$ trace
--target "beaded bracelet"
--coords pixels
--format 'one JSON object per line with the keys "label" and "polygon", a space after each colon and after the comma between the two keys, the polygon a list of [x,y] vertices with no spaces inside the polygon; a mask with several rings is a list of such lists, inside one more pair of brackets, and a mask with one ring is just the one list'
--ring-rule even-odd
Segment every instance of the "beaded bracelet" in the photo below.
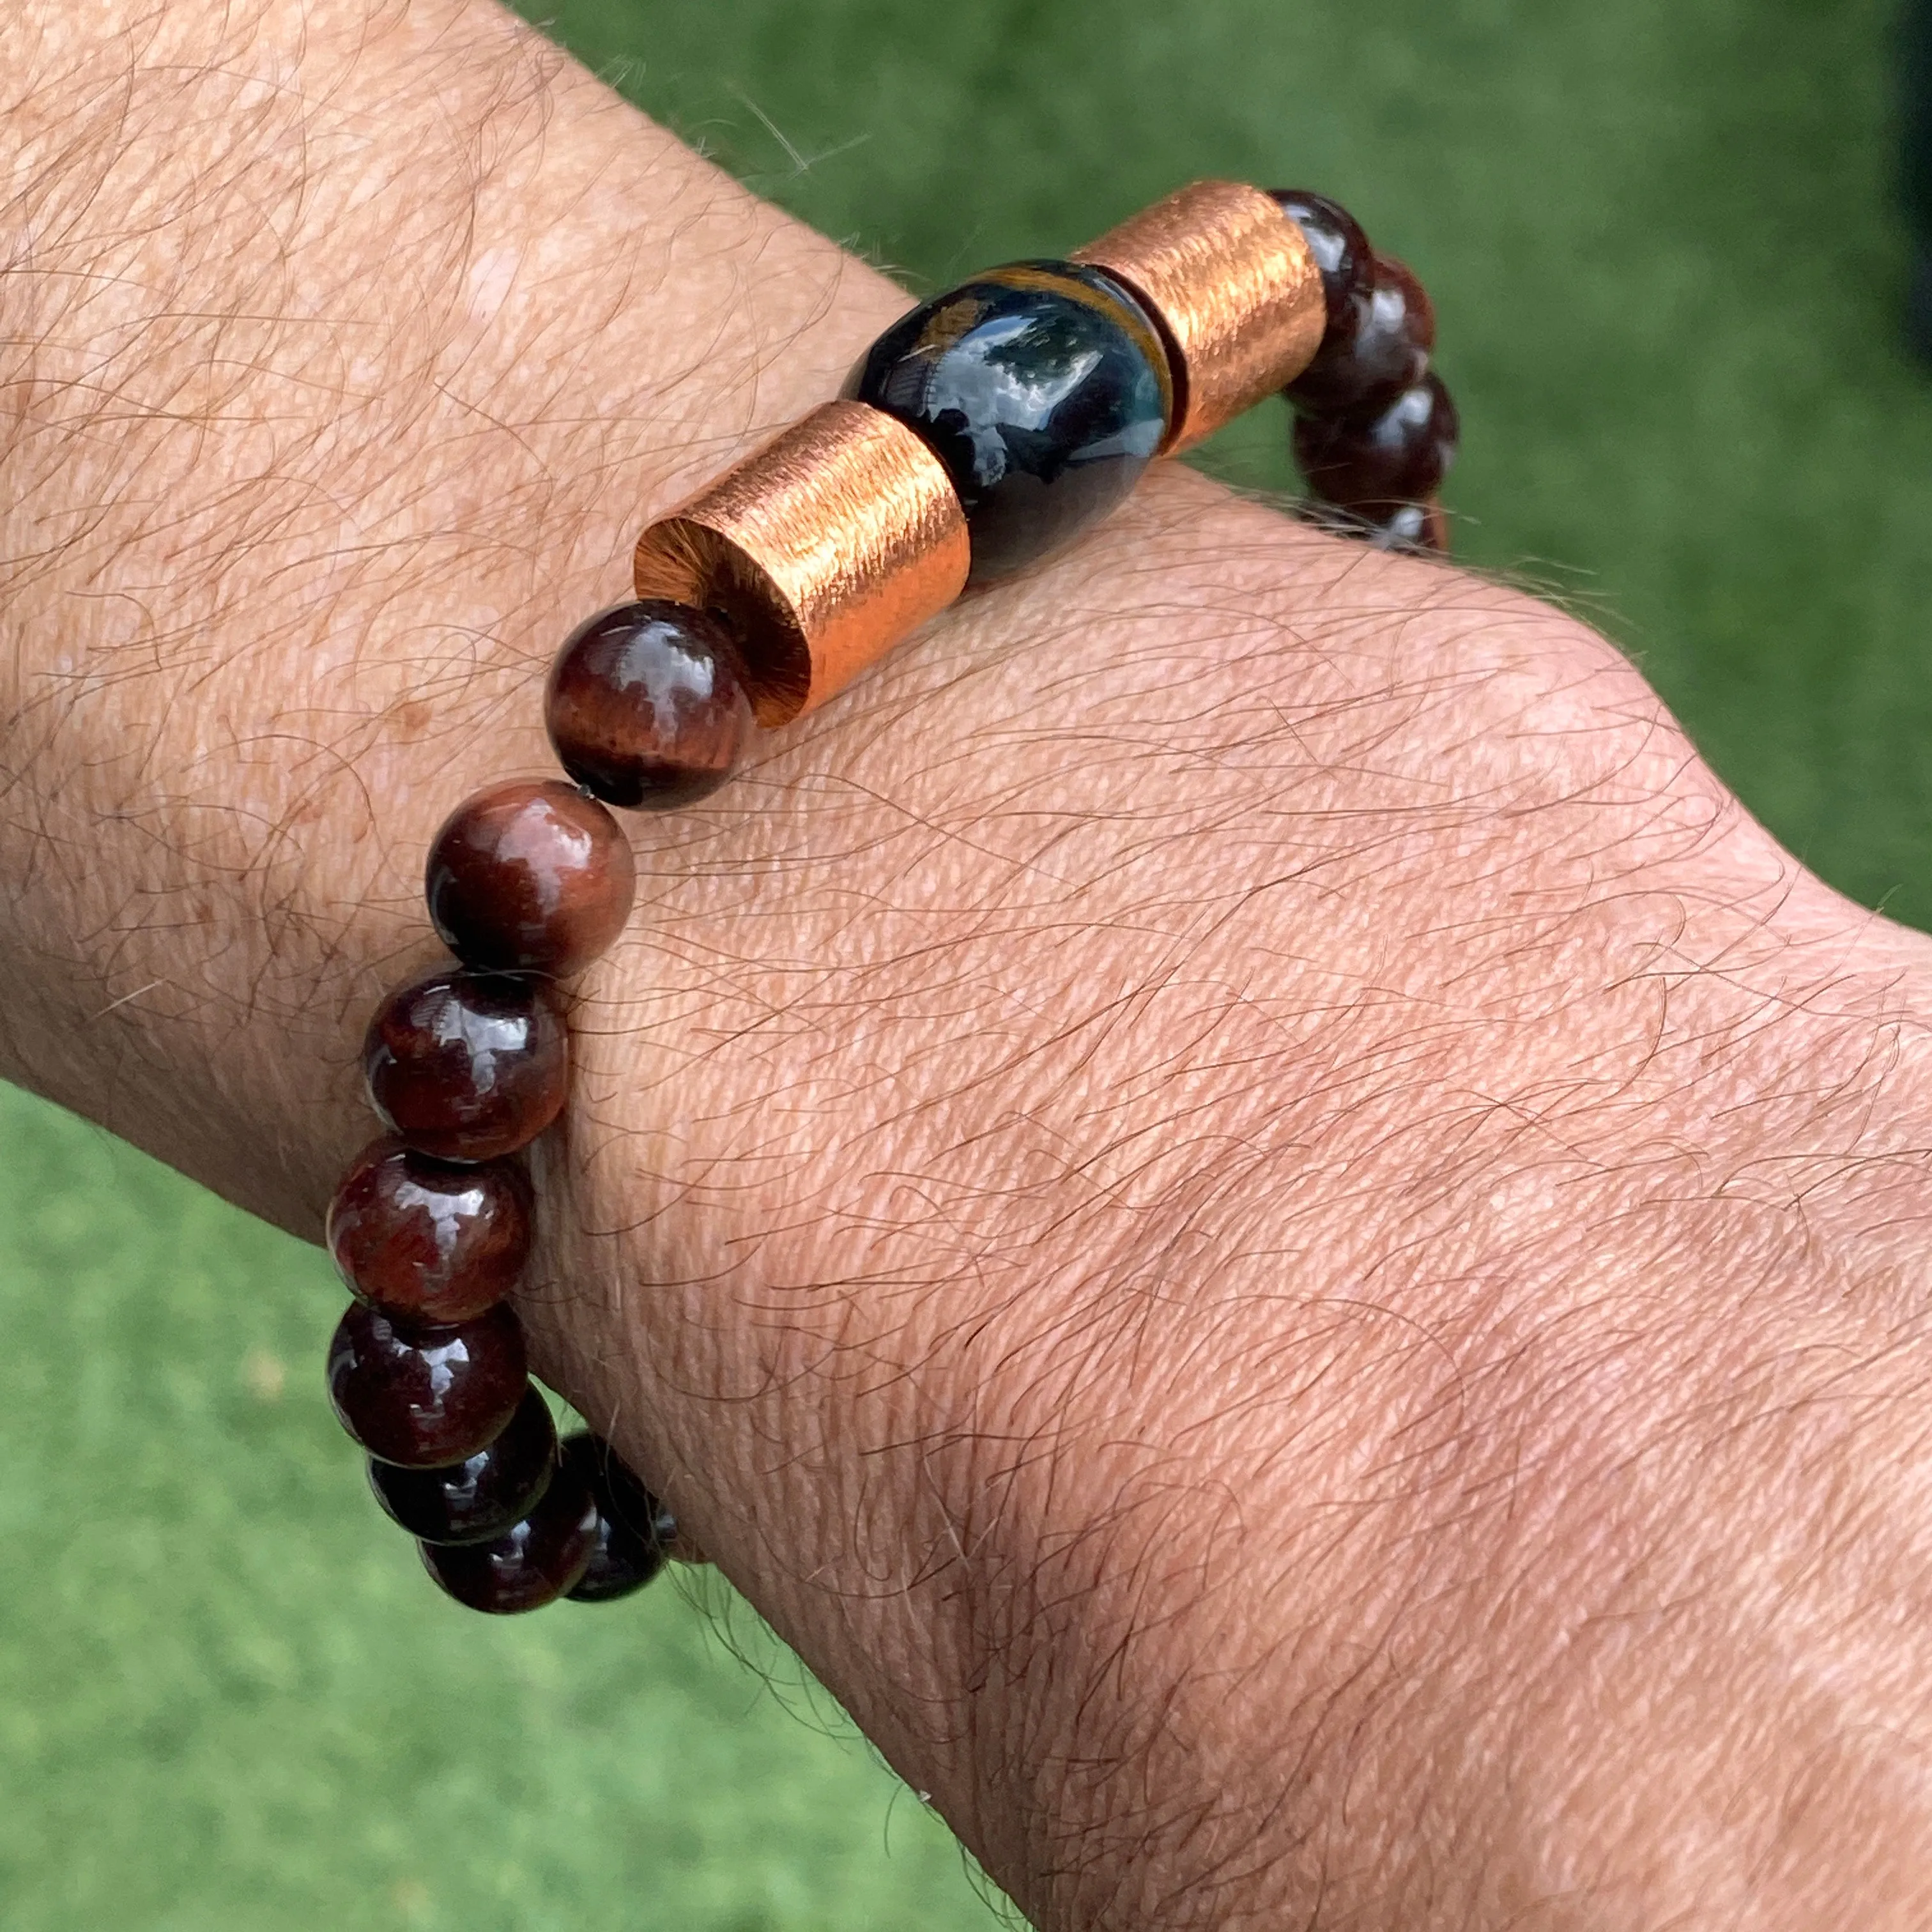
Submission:
{"label": "beaded bracelet", "polygon": [[1028,261],[991,270],[902,317],[860,359],[840,398],[808,414],[640,538],[634,602],[592,617],[566,640],[549,676],[546,711],[550,742],[569,780],[500,784],[466,800],[437,832],[425,868],[430,920],[458,961],[389,994],[370,1024],[362,1059],[369,1096],[387,1131],[354,1160],[331,1201],[326,1240],[355,1299],[333,1336],[327,1374],[337,1415],[364,1450],[376,1500],[417,1540],[430,1574],[460,1601],[493,1613],[627,1595],[656,1575],[676,1544],[675,1520],[599,1437],[581,1432],[560,1444],[548,1405],[529,1379],[522,1328],[508,1301],[530,1252],[533,1191],[518,1156],[562,1111],[568,1079],[566,1012],[556,988],[601,955],[623,928],[635,890],[632,850],[606,806],[666,809],[703,797],[730,776],[752,734],[813,709],[967,589],[1010,574],[1054,550],[1125,496],[1150,459],[1189,447],[1270,392],[1284,390],[1294,410],[1294,446],[1321,521],[1387,548],[1447,548],[1436,490],[1454,453],[1456,412],[1430,364],[1434,317],[1421,286],[1334,202],[1311,194],[1203,182],[1169,196],[1065,261]]}

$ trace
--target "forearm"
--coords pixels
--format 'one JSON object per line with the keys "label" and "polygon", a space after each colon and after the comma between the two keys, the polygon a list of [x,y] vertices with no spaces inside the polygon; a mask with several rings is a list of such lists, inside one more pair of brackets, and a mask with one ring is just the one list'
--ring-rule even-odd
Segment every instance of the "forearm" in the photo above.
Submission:
{"label": "forearm", "polygon": [[[635,826],[644,881],[630,935],[584,986],[571,1124],[544,1151],[547,1267],[526,1306],[557,1380],[668,1489],[682,1516],[1028,1906],[1055,1924],[1814,1924],[1811,1885],[1904,1924],[1925,1901],[1861,1834],[1924,1837],[1922,1451],[1904,1395],[1924,1373],[1904,1267],[1923,1245],[1925,964],[1918,944],[1839,904],[1744,821],[1620,660],[1560,616],[1472,580],[1319,539],[1176,472],[1068,559],[956,611],[702,810]],[[752,200],[496,14],[461,8],[374,22],[349,1],[276,14],[184,4],[94,46],[57,8],[15,8],[35,48],[0,124],[15,261],[5,280],[6,825],[10,1070],[304,1234],[364,1122],[352,1066],[362,1020],[407,958],[430,956],[418,868],[441,814],[485,779],[548,768],[536,687],[567,625],[623,592],[628,543],[644,518],[824,394],[901,298],[884,282]]]}

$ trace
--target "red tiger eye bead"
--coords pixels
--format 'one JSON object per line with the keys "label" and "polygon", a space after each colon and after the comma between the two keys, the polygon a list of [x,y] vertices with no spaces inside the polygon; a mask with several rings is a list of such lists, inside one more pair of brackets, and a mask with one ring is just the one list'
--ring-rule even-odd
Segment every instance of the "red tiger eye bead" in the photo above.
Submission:
{"label": "red tiger eye bead", "polygon": [[436,1159],[478,1162],[512,1153],[542,1133],[563,1108],[568,1082],[567,1032],[561,1012],[544,982],[458,971],[439,972],[398,989],[378,1008],[366,1037],[362,1061],[370,1097],[386,1124],[410,1146]]}
{"label": "red tiger eye bead", "polygon": [[329,1204],[326,1241],[342,1276],[358,1297],[402,1319],[442,1324],[470,1319],[504,1299],[515,1286],[527,1256],[531,1238],[532,1191],[521,1166],[508,1161],[457,1167],[433,1160],[389,1137],[368,1146],[346,1170]]}
{"label": "red tiger eye bead", "polygon": [[558,1442],[549,1409],[539,1391],[530,1387],[508,1424],[484,1447],[460,1462],[439,1468],[412,1469],[372,1458],[368,1468],[371,1488],[383,1510],[400,1526],[424,1542],[453,1545],[488,1540],[502,1534],[530,1514],[548,1486],[558,1464]]}
{"label": "red tiger eye bead", "polygon": [[608,810],[572,786],[554,781],[506,783],[478,793],[457,808],[436,835],[426,865],[425,894],[431,921],[446,944],[468,966],[490,970],[528,970],[566,976],[599,956],[621,932],[634,896],[635,868],[630,844]]}
{"label": "red tiger eye bead", "polygon": [[1420,283],[1406,266],[1390,256],[1375,256],[1370,274],[1338,314],[1332,316],[1316,357],[1285,392],[1298,412],[1317,416],[1352,412],[1384,400],[1419,382],[1426,370],[1436,338],[1433,307]]}
{"label": "red tiger eye bead", "polygon": [[1390,508],[1383,506],[1366,512],[1352,510],[1311,498],[1297,507],[1295,514],[1303,520],[1338,536],[1364,542],[1372,549],[1447,556],[1450,548],[1448,520],[1440,504],[1434,502],[1403,503]]}
{"label": "red tiger eye bead", "polygon": [[632,1472],[606,1442],[592,1433],[583,1432],[568,1437],[562,1448],[563,1465],[580,1472],[590,1485],[598,1511],[597,1535],[592,1553],[581,1577],[567,1594],[576,1602],[604,1602],[628,1595],[651,1582],[664,1568],[677,1532],[675,1518]]}
{"label": "red tiger eye bead", "polygon": [[700,610],[668,601],[649,599],[614,608],[586,622],[566,640],[553,667],[548,688],[545,716],[552,743],[566,772],[597,798],[620,807],[666,808],[692,802],[716,789],[731,775],[749,740],[754,721],[735,644],[721,622]]}
{"label": "red tiger eye bead", "polygon": [[1441,482],[1455,453],[1460,423],[1454,401],[1438,377],[1431,374],[1373,413],[1339,418],[1300,416],[1295,422],[1293,435],[1294,454],[1312,491],[1330,502],[1354,509],[1378,510],[1429,498]]}
{"label": "red tiger eye bead", "polygon": [[1328,314],[1331,320],[1339,316],[1371,272],[1374,255],[1364,231],[1348,212],[1334,200],[1305,189],[1268,190],[1270,197],[1301,230],[1322,279]]}
{"label": "red tiger eye bead", "polygon": [[356,1302],[345,1312],[331,1342],[327,1371],[331,1399],[345,1430],[370,1454],[409,1468],[434,1468],[464,1460],[488,1445],[509,1424],[528,1388],[525,1346],[520,1324],[512,1310],[503,1304],[468,1322],[440,1327],[404,1328],[379,1310]]}
{"label": "red tiger eye bead", "polygon": [[514,1614],[542,1607],[567,1593],[581,1579],[597,1546],[599,1516],[597,1502],[580,1469],[567,1463],[560,1467],[539,1502],[526,1517],[492,1541],[454,1546],[419,1543],[419,1552],[428,1573],[448,1594],[472,1609],[492,1614]]}

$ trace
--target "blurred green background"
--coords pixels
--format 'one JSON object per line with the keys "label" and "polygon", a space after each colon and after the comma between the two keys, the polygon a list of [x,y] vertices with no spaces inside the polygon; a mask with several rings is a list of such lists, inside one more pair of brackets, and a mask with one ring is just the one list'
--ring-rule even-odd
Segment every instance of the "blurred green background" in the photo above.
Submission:
{"label": "blurred green background", "polygon": [[[1061,250],[1187,178],[1214,173],[1332,191],[1424,274],[1440,310],[1442,367],[1462,406],[1466,454],[1448,489],[1465,559],[1533,580],[1582,609],[1636,656],[1724,772],[1786,842],[1851,895],[1932,924],[1932,628],[1924,617],[1932,496],[1932,382],[1895,346],[1904,245],[1891,209],[1890,7],[1874,0],[1166,0],[570,1],[549,25],[596,68],[760,190],[926,288],[989,260]],[[455,1932],[818,1932],[986,1928],[991,1907],[951,1841],[720,1585],[660,1591],[626,1610],[486,1623],[440,1601],[374,1510],[322,1397],[319,1362],[341,1298],[319,1256],[251,1223],[83,1125],[1,1089],[0,1429],[8,1468],[0,1497],[0,1922],[10,1932],[300,1932],[366,1927]],[[1289,488],[1280,414],[1262,410],[1208,452],[1209,466],[1252,488]]]}

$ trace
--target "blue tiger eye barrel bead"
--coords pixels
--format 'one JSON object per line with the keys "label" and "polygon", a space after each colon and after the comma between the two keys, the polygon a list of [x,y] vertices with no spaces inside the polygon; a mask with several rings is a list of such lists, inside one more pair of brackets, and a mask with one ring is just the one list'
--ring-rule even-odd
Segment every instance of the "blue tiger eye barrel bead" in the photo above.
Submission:
{"label": "blue tiger eye barrel bead", "polygon": [[1126,496],[1165,437],[1173,403],[1167,357],[1155,325],[1126,286],[1098,268],[1044,260],[995,268],[914,310],[885,332],[856,364],[842,393],[894,417],[917,433],[945,468],[965,513],[971,547],[970,583],[984,583],[1018,570],[1065,543]]}

